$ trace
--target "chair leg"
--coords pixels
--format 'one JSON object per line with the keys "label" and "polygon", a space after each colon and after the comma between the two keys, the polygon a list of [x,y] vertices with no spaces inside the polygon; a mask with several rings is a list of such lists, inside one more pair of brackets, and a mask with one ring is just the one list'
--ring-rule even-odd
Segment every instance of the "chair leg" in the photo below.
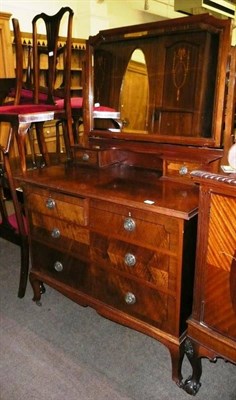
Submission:
{"label": "chair leg", "polygon": [[49,155],[47,149],[47,147],[44,136],[44,124],[43,122],[39,122],[35,124],[36,133],[39,149],[40,153],[42,154],[44,165],[46,164],[47,166],[50,165],[50,160]]}
{"label": "chair leg", "polygon": [[60,125],[62,125],[62,120],[61,122],[60,120],[56,122],[56,150],[57,162],[60,162],[61,149],[60,142]]}
{"label": "chair leg", "polygon": [[22,239],[21,248],[21,259],[20,278],[18,293],[18,297],[22,299],[25,295],[28,280],[29,264],[29,248],[28,239],[27,237],[23,237]]}

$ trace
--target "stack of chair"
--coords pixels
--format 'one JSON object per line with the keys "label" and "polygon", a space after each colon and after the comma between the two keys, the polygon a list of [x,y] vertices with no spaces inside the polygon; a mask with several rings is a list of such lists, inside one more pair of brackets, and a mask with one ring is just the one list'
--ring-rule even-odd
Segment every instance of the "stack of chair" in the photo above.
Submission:
{"label": "stack of chair", "polygon": [[[28,156],[26,150],[26,141],[31,125],[34,124],[40,152],[46,165],[50,164],[43,128],[46,121],[60,121],[63,125],[64,138],[67,158],[71,158],[71,147],[74,142],[72,126],[72,119],[70,93],[71,80],[70,76],[71,66],[71,51],[73,11],[68,7],[63,7],[54,16],[49,16],[44,13],[35,16],[32,22],[33,34],[33,41],[32,54],[33,58],[32,81],[32,96],[26,101],[23,96],[23,52],[19,24],[17,20],[13,21],[17,59],[16,68],[16,84],[13,103],[0,105],[0,122],[9,123],[9,129],[4,142],[0,147],[1,160],[0,177],[0,237],[19,245],[21,249],[20,281],[19,285],[18,296],[22,298],[25,293],[28,278],[29,258],[29,249],[27,223],[24,213],[24,205],[19,198],[14,179],[13,160],[10,156],[14,143],[17,147],[19,158],[19,167],[24,174],[28,167]],[[47,84],[42,100],[42,86],[40,80],[40,55],[42,50],[38,45],[38,36],[37,25],[39,21],[44,21],[46,28],[47,44],[43,52],[48,58]],[[64,69],[63,86],[55,87],[56,83],[57,65],[58,58],[63,51]],[[59,34],[62,17],[64,23],[67,16],[67,36],[66,43],[63,48],[59,46]],[[10,194],[13,206],[13,212],[9,214],[6,205],[6,198],[5,194],[6,188]],[[58,88],[63,99],[63,105],[58,106],[56,103]],[[32,160],[34,167],[40,166]]]}

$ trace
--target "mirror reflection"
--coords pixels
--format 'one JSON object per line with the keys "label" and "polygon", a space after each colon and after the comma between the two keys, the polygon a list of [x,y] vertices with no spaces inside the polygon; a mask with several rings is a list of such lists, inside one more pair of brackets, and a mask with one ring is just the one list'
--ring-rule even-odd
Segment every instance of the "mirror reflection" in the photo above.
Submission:
{"label": "mirror reflection", "polygon": [[123,123],[122,131],[127,133],[133,131],[143,133],[147,133],[148,104],[149,90],[147,69],[145,57],[143,51],[140,49],[135,49],[131,56],[125,73],[123,79],[120,96],[120,105],[121,119]]}

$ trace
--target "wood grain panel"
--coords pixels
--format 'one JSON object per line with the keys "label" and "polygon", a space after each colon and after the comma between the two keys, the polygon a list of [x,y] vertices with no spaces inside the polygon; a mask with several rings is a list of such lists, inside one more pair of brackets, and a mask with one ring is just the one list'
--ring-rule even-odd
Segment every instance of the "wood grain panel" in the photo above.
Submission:
{"label": "wood grain panel", "polygon": [[[236,292],[231,291],[231,284],[233,275],[231,270],[233,265],[234,256],[236,248],[236,199],[212,193],[211,200],[208,247],[207,254],[207,263],[205,287],[204,315],[203,320],[207,325],[236,340],[236,317],[235,306]],[[230,225],[228,222],[230,219]]]}
{"label": "wood grain panel", "polygon": [[[229,272],[231,264],[236,247],[236,198],[231,198],[217,194],[212,194],[211,199],[210,219],[209,230],[209,234],[207,258],[207,263],[213,265],[217,268],[223,269]],[[229,225],[228,220],[232,221]]]}

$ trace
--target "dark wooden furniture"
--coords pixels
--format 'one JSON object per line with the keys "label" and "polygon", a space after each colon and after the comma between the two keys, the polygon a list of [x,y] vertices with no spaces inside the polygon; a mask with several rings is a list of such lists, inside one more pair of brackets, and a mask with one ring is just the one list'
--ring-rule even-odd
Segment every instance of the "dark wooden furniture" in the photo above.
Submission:
{"label": "dark wooden furniture", "polygon": [[[33,89],[34,93],[33,100],[30,104],[19,104],[23,82],[23,51],[19,25],[17,20],[15,20],[14,29],[15,40],[18,53],[17,57],[18,61],[17,65],[16,78],[17,85],[16,90],[15,104],[11,105],[5,105],[0,107],[0,122],[9,123],[18,142],[19,153],[21,160],[22,169],[26,171],[26,160],[24,154],[25,140],[29,129],[32,123],[36,125],[37,138],[40,145],[40,150],[44,157],[45,163],[49,163],[49,159],[44,139],[43,126],[45,122],[55,120],[61,120],[67,133],[65,136],[66,140],[67,156],[70,157],[69,140],[73,144],[72,122],[70,98],[70,85],[71,49],[72,29],[73,11],[68,7],[62,7],[54,16],[48,16],[45,12],[35,16],[32,22],[33,30],[33,68],[32,72],[33,78]],[[42,54],[42,50],[38,45],[38,25],[39,21],[45,23],[47,38],[47,47],[44,55],[48,62],[47,76],[45,80],[46,94],[46,100],[43,104],[39,103],[42,84],[40,80],[40,61]],[[65,47],[60,49],[58,45],[59,37],[59,31],[63,17],[67,18],[67,41]],[[56,74],[57,60],[59,52],[64,52],[64,76],[60,83],[56,81]],[[55,104],[55,91],[59,86],[64,99],[63,103],[60,107]]]}
{"label": "dark wooden furniture", "polygon": [[187,338],[185,344],[186,353],[193,368],[193,374],[185,383],[185,390],[191,394],[196,394],[199,389],[202,370],[201,365],[201,357],[206,357],[212,360],[221,357],[236,364],[236,173],[229,175],[207,173],[203,171],[196,171],[192,173],[194,181],[200,185],[199,218],[198,222],[199,226],[198,234],[193,311],[188,323]]}
{"label": "dark wooden furniture", "polygon": [[[42,283],[46,283],[81,305],[94,307],[101,315],[151,336],[167,346],[171,354],[173,379],[183,388],[181,371],[187,324],[192,308],[199,190],[190,178],[191,170],[201,169],[216,172],[224,154],[223,143],[229,142],[231,129],[224,130],[225,111],[230,48],[230,21],[216,19],[207,15],[198,16],[103,31],[88,40],[86,51],[84,114],[85,133],[84,145],[72,145],[73,161],[64,165],[48,167],[40,171],[30,171],[16,178],[23,184],[30,230],[30,243],[32,259],[30,278],[36,303],[41,301],[40,287]],[[145,94],[146,106],[138,107],[138,112],[145,111],[145,118],[140,118],[143,126],[129,126],[129,109],[124,109],[123,99],[131,95],[123,92],[123,82],[127,68],[131,72],[129,63],[137,49],[141,49],[147,66],[139,70],[146,71],[148,84],[144,85],[149,92]],[[95,108],[96,103],[106,107],[99,119]],[[233,104],[228,103],[227,113],[232,113]],[[132,109],[132,121],[136,119]],[[127,108],[133,102],[127,101]]]}
{"label": "dark wooden furniture", "polygon": [[43,171],[32,170],[23,178],[25,198],[30,227],[32,266],[30,280],[34,290],[34,300],[38,302],[41,298],[40,289],[41,282],[48,284],[80,304],[92,306],[102,315],[150,335],[165,344],[170,350],[173,368],[173,379],[180,383],[180,362],[183,356],[183,341],[185,336],[186,320],[191,311],[198,198],[198,189],[189,185],[160,181],[158,172],[138,171],[124,165],[115,165],[103,171],[95,168],[62,165],[44,169]]}

